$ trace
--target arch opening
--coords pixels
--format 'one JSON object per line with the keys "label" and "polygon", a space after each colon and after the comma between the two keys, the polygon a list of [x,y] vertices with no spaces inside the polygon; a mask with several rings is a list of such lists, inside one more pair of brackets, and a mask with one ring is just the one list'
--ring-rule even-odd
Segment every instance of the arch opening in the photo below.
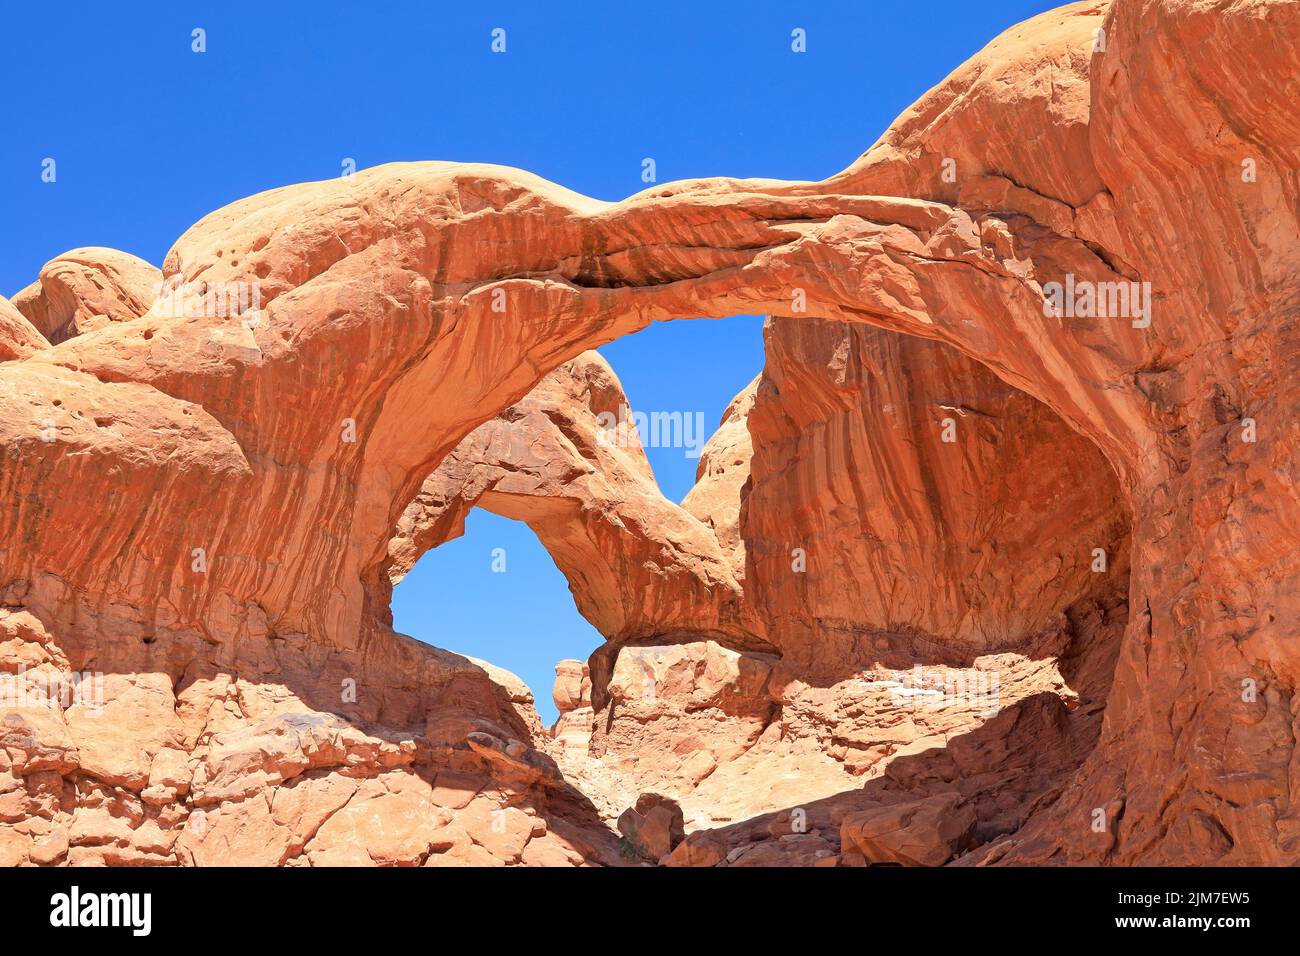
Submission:
{"label": "arch opening", "polygon": [[[431,643],[484,658],[521,676],[532,689],[539,713],[549,727],[558,717],[550,693],[558,663],[574,659],[585,661],[606,640],[638,639],[697,628],[696,596],[717,604],[738,602],[739,586],[710,526],[676,502],[695,488],[704,448],[734,393],[752,379],[762,364],[761,316],[735,316],[721,322],[663,322],[605,347],[625,372],[622,380],[599,352],[588,352],[544,378],[534,391],[468,436],[425,482],[399,522],[390,545],[394,627]],[[448,631],[432,608],[452,607],[452,618],[481,631],[482,641],[463,631],[450,643],[437,638]],[[529,647],[491,631],[493,627],[525,627],[532,623],[541,631]],[[495,612],[476,622],[473,607],[485,597]],[[666,595],[679,605],[675,612],[656,600]],[[567,579],[569,593],[559,597],[558,586]],[[680,584],[688,594],[671,593]]]}
{"label": "arch opening", "polygon": [[[661,519],[688,516],[708,529],[685,548],[715,559],[679,568],[695,585],[725,566],[727,610],[691,599],[673,607],[637,601],[647,590],[638,538],[653,526],[643,508],[607,490],[628,480],[626,457],[609,457],[598,438],[600,411],[627,400],[599,356],[588,353],[545,378],[536,391],[469,436],[424,485],[421,523],[474,505],[529,523],[564,573],[579,607],[601,635],[588,664],[561,660],[554,739],[546,743],[565,775],[613,822],[645,792],[665,793],[682,806],[691,829],[727,829],[728,821],[785,813],[795,801],[835,814],[864,796],[894,802],[937,797],[933,764],[954,738],[967,759],[964,776],[1000,776],[1004,782],[969,795],[981,844],[1013,829],[1021,809],[1077,768],[1095,744],[1127,611],[1128,519],[1113,470],[1097,449],[1046,407],[948,345],[858,324],[778,316],[765,320],[763,372],[736,395],[701,455],[698,478],[678,508],[661,495],[642,449],[637,457]],[[408,508],[394,554],[410,546],[413,510]],[[1035,766],[1010,773],[1008,761],[1038,750]],[[561,465],[589,469],[579,494]],[[684,745],[692,759],[655,760],[647,755],[680,753]],[[602,497],[593,496],[591,473],[607,479]],[[804,567],[791,567],[790,551],[803,550]],[[845,721],[845,708],[872,716]],[[910,730],[890,731],[902,713]],[[659,540],[682,550],[683,538]]]}
{"label": "arch opening", "polygon": [[557,662],[571,658],[584,660],[605,640],[576,609],[565,579],[548,552],[526,524],[476,507],[466,517],[464,534],[427,551],[393,590],[394,629],[429,644],[493,664],[515,674],[529,687],[543,725],[552,726],[559,717],[551,696]]}

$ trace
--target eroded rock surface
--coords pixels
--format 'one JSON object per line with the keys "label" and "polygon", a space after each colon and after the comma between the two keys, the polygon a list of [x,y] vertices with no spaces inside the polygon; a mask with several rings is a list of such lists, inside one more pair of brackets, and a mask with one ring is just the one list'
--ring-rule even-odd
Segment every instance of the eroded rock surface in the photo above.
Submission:
{"label": "eroded rock surface", "polygon": [[0,361],[24,358],[41,349],[48,347],[49,343],[34,325],[5,298],[0,297]]}
{"label": "eroded rock surface", "polygon": [[585,662],[574,660],[564,660],[556,664],[557,675],[553,690],[553,701],[559,713],[559,717],[551,729],[551,735],[561,748],[587,752],[594,729],[594,714],[591,698],[591,683],[589,667]]}
{"label": "eroded rock surface", "polygon": [[753,449],[749,421],[759,383],[757,378],[734,398],[725,411],[719,427],[702,449],[697,469],[696,483],[682,501],[681,506],[713,530],[719,546],[730,561],[738,581],[743,582],[746,562],[745,543],[740,532],[740,512],[747,493]]}
{"label": "eroded rock surface", "polygon": [[[681,807],[687,838],[654,843],[665,863],[830,865],[891,856],[927,863],[1295,863],[1300,846],[1296,809],[1298,509],[1300,123],[1288,83],[1300,72],[1300,5],[1274,0],[1117,0],[1064,7],[1009,30],[916,103],[849,169],[821,183],[715,179],[657,186],[617,204],[591,200],[514,169],[445,163],[398,164],[257,195],[213,212],[180,237],[162,265],[164,286],[237,306],[179,313],[140,292],[151,272],[104,251],[55,259],[0,328],[0,586],[6,696],[0,716],[0,861],[12,863],[625,863],[611,821],[649,793]],[[395,528],[448,460],[464,465],[448,498],[515,509],[558,554],[602,561],[570,579],[580,606],[611,640],[590,662],[594,730],[588,750],[556,747],[515,680],[392,632],[389,611]],[[591,448],[585,409],[565,399],[523,431],[552,443],[537,474],[475,486],[483,469],[527,460],[503,414],[582,352],[662,319],[761,312],[779,316],[743,439],[732,416],[689,510],[635,495],[639,465]],[[646,741],[673,747],[675,777],[577,787]],[[1000,674],[998,708],[955,688],[973,673]],[[861,816],[883,805],[881,819],[923,821],[902,836]],[[927,431],[940,411],[957,423],[955,444]],[[859,325],[943,343],[907,345]],[[1092,547],[1111,560],[1093,573]]]}
{"label": "eroded rock surface", "polygon": [[[332,704],[292,665],[276,679],[192,659],[177,679],[157,667],[79,672],[39,620],[28,612],[2,610],[0,619],[0,689],[5,711],[0,736],[0,859],[4,864],[135,865],[473,865],[618,863],[615,839],[597,822],[589,804],[562,781],[550,758],[527,743],[541,733],[528,691],[516,678],[492,668],[500,683],[470,660],[415,644],[407,649],[406,675],[391,673],[384,684],[355,687],[357,697],[375,696],[372,706],[349,706],[349,667],[315,658],[339,685]],[[314,658],[301,636],[282,636],[286,657]],[[401,711],[403,692],[425,704]],[[385,711],[382,721],[361,717],[376,706]],[[414,722],[427,707],[427,724]]]}

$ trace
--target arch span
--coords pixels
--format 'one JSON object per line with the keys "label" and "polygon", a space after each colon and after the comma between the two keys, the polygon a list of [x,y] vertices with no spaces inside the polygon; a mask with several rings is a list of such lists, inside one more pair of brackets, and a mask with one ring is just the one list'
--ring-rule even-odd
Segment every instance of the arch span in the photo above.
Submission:
{"label": "arch span", "polygon": [[[275,189],[212,213],[180,238],[163,264],[166,279],[209,291],[256,283],[263,307],[256,315],[175,317],[155,308],[0,365],[7,510],[0,531],[6,600],[81,636],[90,655],[119,618],[221,659],[266,662],[269,633],[397,667],[382,579],[392,527],[427,475],[466,435],[582,351],[659,319],[793,310],[945,341],[1044,403],[1099,446],[1117,471],[1134,523],[1133,609],[1103,740],[1077,782],[998,851],[1005,860],[1061,859],[1060,833],[1086,833],[1098,807],[1112,823],[1102,839],[1074,844],[1072,860],[1283,862],[1295,859],[1300,822],[1290,802],[1296,727],[1287,705],[1300,677],[1294,596],[1300,592],[1294,409],[1300,405],[1295,279],[1300,270],[1298,121],[1278,80],[1300,71],[1300,9],[1293,3],[1118,0],[1070,5],[1006,33],[916,104],[849,170],[822,183],[712,180],[658,187],[619,203],[599,203],[513,169],[440,163],[388,165],[342,180]],[[1043,311],[1048,284],[1098,292],[1138,284],[1151,312],[1098,316],[1096,305],[1059,318]],[[32,421],[55,420],[60,440],[46,443]],[[1245,156],[1265,171],[1249,183],[1239,173]]]}

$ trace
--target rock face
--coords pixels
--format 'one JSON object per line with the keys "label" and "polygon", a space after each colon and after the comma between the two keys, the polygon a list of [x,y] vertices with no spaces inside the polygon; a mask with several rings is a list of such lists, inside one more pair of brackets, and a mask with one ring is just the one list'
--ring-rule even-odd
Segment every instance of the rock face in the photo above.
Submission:
{"label": "rock face", "polygon": [[[593,657],[594,679],[576,662],[562,663],[555,687],[560,766],[612,822],[644,792],[661,791],[680,801],[694,826],[710,826],[777,809],[786,801],[833,795],[906,755],[983,724],[979,695],[1010,705],[1036,691],[1061,695],[1065,680],[1016,656],[985,653],[975,668],[961,654],[1022,647],[1033,638],[1064,655],[1076,620],[1096,609],[1118,615],[1127,583],[1127,525],[1112,472],[1099,453],[1043,406],[948,347],[864,327],[806,319],[779,319],[769,325],[767,368],[731,405],[701,459],[699,483],[682,504],[713,530],[743,582],[747,541],[752,566],[742,615],[751,633],[728,646],[700,639],[715,621],[703,601],[665,618],[661,605],[632,642],[589,608],[628,603],[601,599],[588,567],[620,566],[628,570],[609,577],[633,597],[663,585],[664,554],[688,568],[717,550],[695,527],[645,563],[648,520],[619,518],[632,511],[676,517],[677,508],[659,494],[637,445],[633,468],[602,449],[591,394],[608,394],[608,408],[627,402],[602,361],[588,354],[546,378],[527,398],[466,438],[429,479],[399,524],[393,575],[462,523],[470,504],[502,510],[485,486],[520,495],[529,505],[505,513],[530,519],[569,577],[580,608],[611,640]],[[543,523],[535,517],[549,504],[614,516],[579,554],[562,542],[585,522]],[[971,683],[969,700],[947,708],[899,707],[899,696],[941,694],[945,682]],[[994,817],[1038,797],[1052,777],[1023,772]],[[1071,717],[1069,737],[1095,741],[1098,707]],[[766,653],[734,646],[761,633],[781,646]],[[1119,633],[1111,622],[1096,647],[1109,656]],[[806,548],[802,569],[794,572],[787,549],[795,541]],[[751,430],[761,449],[751,478]],[[607,386],[596,393],[585,383],[595,373]]]}
{"label": "rock face", "polygon": [[619,817],[618,827],[624,838],[622,849],[625,856],[639,856],[654,863],[666,859],[685,838],[682,810],[674,802],[654,794],[643,794],[637,801],[636,806],[627,810]]}
{"label": "rock face", "polygon": [[591,682],[588,664],[581,661],[565,660],[556,664],[557,676],[553,691],[553,702],[560,714],[550,734],[560,747],[585,752],[589,748],[595,718],[591,700]]}
{"label": "rock face", "polygon": [[[350,694],[312,695],[303,671],[285,668],[277,680],[232,673],[195,655],[178,681],[162,670],[79,672],[33,614],[0,610],[0,692],[3,696],[0,858],[6,864],[365,865],[506,865],[523,861],[559,865],[619,860],[584,801],[560,780],[553,763],[526,743],[540,733],[526,688],[495,668],[491,675],[468,660],[416,644],[406,649],[407,675],[390,674],[389,689],[359,684],[360,700],[373,692],[380,707],[398,705],[405,695],[432,702],[427,723],[413,726],[410,716],[375,723],[356,716],[368,708],[346,706]],[[312,661],[312,647],[286,634],[284,652]],[[134,634],[118,639],[124,645],[142,640]]]}
{"label": "rock face", "polygon": [[163,292],[162,274],[158,268],[134,256],[117,250],[92,247],[71,250],[46,263],[37,280],[14,296],[13,304],[49,342],[57,343],[109,323],[127,321],[144,315]]}
{"label": "rock face", "polygon": [[943,344],[840,323],[777,317],[767,329],[768,357],[748,422],[755,449],[742,533],[748,543],[747,595],[765,612],[774,644],[812,666],[840,667],[848,660],[856,632],[913,633],[917,638],[974,651],[1011,645],[1044,628],[1068,606],[1099,594],[1123,593],[1127,586],[1127,523],[1114,474],[1100,453],[1041,403],[1007,385],[983,367]]}
{"label": "rock face", "polygon": [[909,803],[898,803],[856,812],[846,816],[841,826],[841,846],[845,857],[859,857],[863,865],[882,863],[910,866],[939,866],[947,862],[969,843],[976,820],[975,815],[954,793]]}
{"label": "rock face", "polygon": [[[720,179],[661,185],[617,204],[591,200],[514,169],[443,163],[400,164],[260,194],[210,214],[179,238],[162,265],[163,300],[142,291],[158,277],[125,254],[83,249],[52,261],[0,320],[0,568],[0,863],[563,864],[628,862],[612,823],[624,814],[646,858],[703,865],[914,863],[1296,863],[1300,858],[1294,695],[1300,564],[1297,278],[1300,273],[1300,130],[1286,83],[1300,71],[1300,5],[1269,0],[1117,0],[1064,7],[1009,30],[920,99],[849,169],[819,184]],[[499,669],[417,643],[391,631],[391,580],[422,551],[447,538],[474,503],[529,521],[566,570],[579,607],[609,639],[589,663],[594,730],[587,749],[561,746],[538,722],[528,690]],[[596,435],[617,381],[583,351],[662,319],[770,312],[768,369],[731,409],[686,509],[661,500],[630,443],[606,448]]]}
{"label": "rock face", "polygon": [[728,558],[738,581],[743,581],[746,561],[745,544],[740,532],[740,511],[747,493],[753,447],[749,425],[749,420],[759,383],[758,377],[735,397],[726,410],[719,428],[704,446],[699,459],[696,483],[681,502],[682,508],[698,518],[714,531],[718,544]]}

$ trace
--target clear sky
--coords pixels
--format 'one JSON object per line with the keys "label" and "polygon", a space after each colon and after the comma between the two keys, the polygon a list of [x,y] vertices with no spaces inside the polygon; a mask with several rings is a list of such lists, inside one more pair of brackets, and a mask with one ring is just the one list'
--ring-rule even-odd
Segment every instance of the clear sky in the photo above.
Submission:
{"label": "clear sky", "polygon": [[[884,0],[610,3],[254,3],[213,0],[199,3],[9,4],[0,15],[0,81],[7,130],[0,151],[0,294],[11,295],[34,279],[45,261],[74,246],[109,245],[159,264],[173,240],[202,215],[239,198],[276,186],[339,175],[348,158],[361,168],[391,161],[432,159],[489,162],[522,167],[581,192],[612,201],[642,189],[643,160],[654,159],[657,182],[714,175],[817,179],[836,172],[862,153],[902,110],[1003,29],[1057,4],[1043,0],[893,2]],[[426,555],[398,590],[393,606],[398,629],[440,646],[488,659],[521,675],[534,690],[544,719],[555,717],[549,691],[557,659],[588,656],[601,638],[576,612],[564,580],[526,527],[476,511],[463,538]],[[730,398],[762,368],[761,318],[659,325],[602,349],[623,382],[635,409],[703,413],[711,430]],[[650,459],[666,495],[679,501],[693,482],[696,461],[678,449],[652,449]],[[491,551],[506,548],[507,573],[491,572]],[[791,30],[806,30],[806,53],[793,53]],[[56,182],[40,178],[44,159],[56,160]],[[505,29],[505,53],[490,49],[495,28]],[[205,30],[206,52],[192,52],[195,28]]]}

